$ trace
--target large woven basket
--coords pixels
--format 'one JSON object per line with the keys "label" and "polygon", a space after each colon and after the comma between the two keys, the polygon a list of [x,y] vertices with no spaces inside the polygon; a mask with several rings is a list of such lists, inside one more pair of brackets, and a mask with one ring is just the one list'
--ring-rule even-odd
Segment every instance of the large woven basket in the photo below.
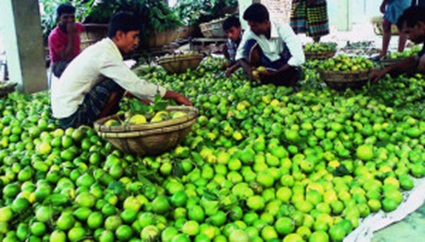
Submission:
{"label": "large woven basket", "polygon": [[307,60],[323,60],[331,58],[335,55],[336,51],[337,50],[332,50],[334,51],[321,51],[317,52],[311,51],[305,51],[305,56]]}
{"label": "large woven basket", "polygon": [[328,71],[320,70],[320,77],[327,85],[329,87],[336,90],[344,90],[348,88],[352,89],[356,89],[360,88],[365,85],[368,81],[371,70],[351,71]]}
{"label": "large woven basket", "polygon": [[219,19],[215,20],[205,23],[200,24],[199,26],[203,35],[207,38],[217,38],[226,37],[226,34],[222,27],[222,25],[225,20],[225,18],[221,18],[223,19]]}
{"label": "large woven basket", "polygon": [[112,126],[106,126],[102,124],[111,119],[122,119],[122,116],[114,115],[100,119],[94,123],[94,127],[100,136],[106,138],[114,146],[123,152],[142,156],[147,155],[157,155],[167,151],[177,146],[177,144],[184,140],[193,125],[196,121],[198,116],[198,112],[196,108],[188,107],[173,106],[167,108],[167,111],[180,111],[187,112],[188,115],[165,121],[140,125]]}
{"label": "large woven basket", "polygon": [[107,36],[108,29],[107,25],[98,25],[92,26],[91,24],[87,24],[87,26],[85,29],[85,31],[80,34],[80,40],[81,38],[80,46],[81,50],[83,50],[91,45],[104,38]]}
{"label": "large woven basket", "polygon": [[15,86],[16,88],[17,83],[13,83],[0,81],[0,97],[8,96],[6,95],[10,93],[11,93],[15,91]]}
{"label": "large woven basket", "polygon": [[178,34],[178,30],[176,29],[169,29],[171,30],[167,30],[160,32],[156,31],[152,31],[149,35],[150,36],[143,37],[140,42],[140,47],[150,49],[155,48],[159,48],[171,43],[172,42],[177,38]]}
{"label": "large woven basket", "polygon": [[175,54],[177,55],[173,55],[162,57],[156,62],[160,65],[170,73],[177,73],[175,74],[183,73],[187,71],[187,69],[196,69],[199,65],[203,58],[203,54]]}

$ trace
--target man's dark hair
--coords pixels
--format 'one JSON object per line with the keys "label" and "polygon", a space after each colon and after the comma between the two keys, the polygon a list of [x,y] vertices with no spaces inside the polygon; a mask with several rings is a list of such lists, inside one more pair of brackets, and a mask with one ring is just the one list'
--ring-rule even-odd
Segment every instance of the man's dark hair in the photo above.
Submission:
{"label": "man's dark hair", "polygon": [[401,29],[402,28],[404,23],[409,27],[413,27],[420,22],[424,22],[425,23],[425,7],[413,6],[408,8],[407,8],[399,18],[397,22],[397,26]]}
{"label": "man's dark hair", "polygon": [[76,10],[74,6],[73,6],[69,3],[66,3],[59,5],[56,11],[57,17],[59,17],[63,14],[71,14],[75,13]]}
{"label": "man's dark hair", "polygon": [[240,27],[241,25],[240,21],[238,20],[240,19],[235,16],[231,16],[227,18],[223,23],[222,27],[225,32],[229,30],[231,29],[229,28],[236,27]]}
{"label": "man's dark hair", "polygon": [[141,26],[138,18],[132,14],[128,12],[118,12],[112,16],[110,21],[109,24],[108,37],[111,38],[115,37],[116,33],[119,31],[126,33],[130,31],[139,31]]}
{"label": "man's dark hair", "polygon": [[262,23],[268,21],[269,21],[269,13],[267,9],[263,4],[259,3],[255,3],[251,5],[245,10],[245,11],[243,15],[243,19],[247,21],[252,21],[258,23]]}

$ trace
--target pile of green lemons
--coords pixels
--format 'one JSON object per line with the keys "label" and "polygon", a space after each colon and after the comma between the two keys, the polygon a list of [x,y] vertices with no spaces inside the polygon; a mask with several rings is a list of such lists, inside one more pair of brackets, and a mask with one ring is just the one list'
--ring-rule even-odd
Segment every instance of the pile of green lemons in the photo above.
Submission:
{"label": "pile of green lemons", "polygon": [[[118,151],[89,127],[61,129],[51,117],[50,98],[48,92],[29,95],[13,93],[0,100],[0,238],[5,241],[204,241],[341,241],[368,216],[379,211],[392,212],[405,200],[405,192],[414,188],[414,179],[425,177],[425,122],[420,103],[424,98],[424,77],[420,75],[392,79],[388,77],[369,88],[339,92],[323,87],[312,87],[305,84],[312,75],[304,75],[301,91],[251,82],[239,71],[229,78],[224,76],[216,59],[206,58],[198,69],[177,75],[168,75],[163,70],[154,68],[140,75],[144,78],[186,95],[199,110],[200,116],[185,141],[171,151],[155,157],[138,157]],[[336,56],[330,69],[370,68],[367,61]],[[303,73],[315,73],[316,69],[306,69]],[[318,62],[327,68],[330,62]]]}

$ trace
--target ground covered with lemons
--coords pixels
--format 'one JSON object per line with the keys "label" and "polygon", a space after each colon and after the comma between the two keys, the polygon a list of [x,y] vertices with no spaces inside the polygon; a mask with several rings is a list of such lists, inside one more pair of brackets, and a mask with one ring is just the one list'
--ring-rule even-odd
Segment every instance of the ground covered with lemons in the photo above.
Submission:
{"label": "ground covered with lemons", "polygon": [[317,70],[310,65],[305,70],[301,91],[296,93],[290,88],[258,85],[248,81],[240,72],[227,79],[219,69],[216,61],[207,58],[197,70],[178,75],[168,75],[162,70],[152,70],[139,73],[143,77],[185,94],[199,110],[200,116],[186,140],[173,150],[158,157],[138,157],[121,153],[87,127],[63,130],[52,120],[48,92],[30,96],[14,93],[0,100],[1,119],[0,160],[0,238],[6,241],[264,241],[340,241],[358,225],[362,218],[380,210],[393,211],[403,201],[403,192],[414,188],[414,179],[425,176],[424,158],[425,124],[422,104],[425,82],[423,76],[388,78],[371,87],[355,91],[335,92],[317,82]]}

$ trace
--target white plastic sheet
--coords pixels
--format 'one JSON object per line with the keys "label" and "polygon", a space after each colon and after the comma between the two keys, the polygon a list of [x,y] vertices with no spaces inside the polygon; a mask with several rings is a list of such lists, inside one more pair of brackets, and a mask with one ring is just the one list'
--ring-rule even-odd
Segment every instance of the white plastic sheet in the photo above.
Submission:
{"label": "white plastic sheet", "polygon": [[344,242],[367,242],[371,241],[375,232],[389,226],[394,223],[398,222],[402,220],[417,209],[422,206],[425,200],[425,178],[415,180],[415,187],[411,191],[403,193],[404,199],[397,209],[389,213],[386,213],[381,210],[378,213],[372,214],[360,221],[359,226],[344,239]]}

